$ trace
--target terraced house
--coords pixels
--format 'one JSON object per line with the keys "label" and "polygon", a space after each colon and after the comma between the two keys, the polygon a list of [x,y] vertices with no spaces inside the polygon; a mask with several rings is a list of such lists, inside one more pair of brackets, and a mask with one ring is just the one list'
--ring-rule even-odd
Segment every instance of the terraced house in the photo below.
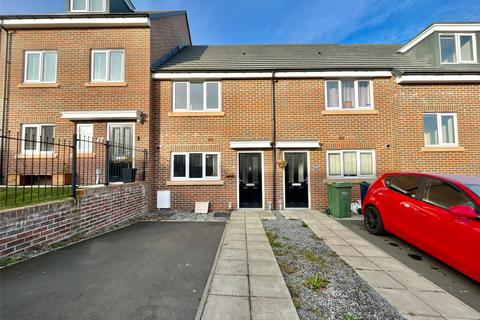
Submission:
{"label": "terraced house", "polygon": [[[182,11],[138,12],[129,0],[72,0],[66,2],[66,13],[53,15],[1,16],[2,27],[1,74],[4,100],[2,118],[4,131],[18,132],[24,138],[38,137],[69,139],[75,134],[148,149],[150,154],[149,183],[152,209],[157,207],[156,191],[160,200],[157,206],[192,210],[196,201],[209,202],[211,211],[232,208],[324,208],[327,203],[327,184],[331,182],[353,182],[370,181],[387,171],[435,171],[480,175],[480,110],[479,23],[434,23],[405,45],[267,45],[199,46],[191,43],[186,13]],[[20,158],[42,156],[57,157],[55,150],[42,150],[41,140],[10,152],[4,163]],[[83,157],[100,157],[88,145],[79,147]],[[10,179],[3,165],[3,185]]]}
{"label": "terraced house", "polygon": [[405,45],[263,45],[241,46],[187,46],[169,60],[154,69],[155,89],[154,110],[160,124],[160,132],[152,132],[152,138],[159,141],[161,149],[155,174],[159,176],[157,189],[172,191],[173,207],[191,209],[195,201],[208,201],[216,208],[324,208],[327,204],[327,183],[371,181],[383,173],[391,171],[435,171],[480,175],[480,134],[477,127],[480,122],[480,67],[478,63],[480,23],[437,23],[430,26]]}
{"label": "terraced house", "polygon": [[[151,65],[169,56],[170,51],[174,48],[191,44],[187,16],[185,11],[166,11],[144,12],[136,11],[130,0],[67,0],[65,12],[57,14],[1,16],[1,79],[3,104],[2,113],[2,131],[14,135],[18,132],[19,138],[29,140],[9,152],[3,150],[2,183],[32,184],[58,182],[57,171],[72,169],[55,168],[69,162],[67,156],[59,154],[60,150],[46,141],[71,141],[75,132],[85,140],[78,148],[80,157],[87,158],[92,165],[89,176],[105,175],[97,169],[104,160],[94,142],[101,140],[140,149],[149,149],[150,118]],[[30,168],[25,168],[26,174],[20,174],[6,176],[6,166],[26,166],[30,163],[24,159],[34,158],[33,166],[39,157],[52,158],[52,168],[40,173]],[[82,174],[79,183],[86,184],[86,180],[99,180]],[[126,155],[122,158],[135,162],[135,155]],[[120,150],[112,157],[111,162],[123,155]]]}

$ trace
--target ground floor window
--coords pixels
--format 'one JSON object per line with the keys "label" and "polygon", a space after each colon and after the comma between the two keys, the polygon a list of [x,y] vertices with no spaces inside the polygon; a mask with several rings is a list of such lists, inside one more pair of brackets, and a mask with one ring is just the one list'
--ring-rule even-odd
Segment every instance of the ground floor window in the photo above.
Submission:
{"label": "ground floor window", "polygon": [[370,178],[375,176],[375,150],[337,150],[335,151],[327,151],[327,176],[331,178],[365,177]]}
{"label": "ground floor window", "polygon": [[220,153],[205,152],[203,153],[192,152],[190,153],[172,153],[172,167],[171,172],[172,180],[204,179],[220,179]]}
{"label": "ground floor window", "polygon": [[54,148],[54,125],[48,124],[26,124],[22,126],[22,137],[23,141],[22,146],[22,152],[53,152]]}
{"label": "ground floor window", "polygon": [[93,124],[77,124],[77,137],[78,139],[77,144],[77,148],[78,152],[85,153],[91,153],[93,148]]}

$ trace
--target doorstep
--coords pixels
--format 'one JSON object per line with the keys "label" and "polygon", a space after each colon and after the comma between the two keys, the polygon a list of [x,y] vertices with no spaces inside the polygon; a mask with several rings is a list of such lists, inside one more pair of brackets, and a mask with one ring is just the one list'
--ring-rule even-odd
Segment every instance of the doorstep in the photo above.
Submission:
{"label": "doorstep", "polygon": [[347,263],[356,271],[359,276],[371,286],[391,304],[407,319],[480,319],[479,313],[439,287],[389,255],[379,248],[361,238],[355,233],[344,226],[334,219],[318,211],[313,210],[297,211],[291,211],[286,210],[280,212],[285,218],[303,220],[316,235],[320,238]]}
{"label": "doorstep", "polygon": [[261,210],[257,211],[236,211],[232,213],[230,220],[227,224],[217,261],[213,264],[211,281],[207,290],[206,304],[200,307],[196,319],[209,320],[217,319],[254,320],[259,319],[266,320],[270,319],[299,320],[298,316],[272,249],[268,241],[261,219],[270,219],[275,218],[271,212]]}

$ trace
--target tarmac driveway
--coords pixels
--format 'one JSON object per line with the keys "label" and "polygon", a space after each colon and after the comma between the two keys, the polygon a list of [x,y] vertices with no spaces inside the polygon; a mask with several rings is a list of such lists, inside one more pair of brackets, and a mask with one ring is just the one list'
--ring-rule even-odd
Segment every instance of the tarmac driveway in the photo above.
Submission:
{"label": "tarmac driveway", "polygon": [[338,220],[338,221],[365,239],[369,241],[383,250],[393,257],[446,291],[476,310],[480,312],[480,284],[471,279],[424,252],[401,240],[393,235],[389,234],[378,236],[368,233],[363,225],[363,220],[345,220]]}
{"label": "tarmac driveway", "polygon": [[118,320],[125,319],[193,319],[204,290],[225,225],[224,223],[198,223],[142,222],[114,232],[77,244],[1,270],[1,306],[0,319],[5,320],[13,320],[106,319]]}

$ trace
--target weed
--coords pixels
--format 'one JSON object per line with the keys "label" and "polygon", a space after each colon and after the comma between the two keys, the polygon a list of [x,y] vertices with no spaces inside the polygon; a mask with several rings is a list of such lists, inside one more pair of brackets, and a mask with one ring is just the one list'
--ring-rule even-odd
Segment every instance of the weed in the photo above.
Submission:
{"label": "weed", "polygon": [[287,241],[291,240],[289,237],[285,236],[282,237],[283,240]]}
{"label": "weed", "polygon": [[327,280],[323,278],[321,274],[318,273],[313,276],[309,277],[305,280],[304,284],[306,287],[315,291],[318,291],[324,288],[328,285],[328,281]]}
{"label": "weed", "polygon": [[287,286],[293,301],[293,303],[296,309],[301,309],[303,305],[303,301],[301,298],[297,288],[294,285],[290,284],[287,283]]}
{"label": "weed", "polygon": [[322,267],[326,267],[327,265],[326,261],[321,257],[314,253],[313,251],[309,250],[305,250],[301,252],[302,257],[309,261]]}
{"label": "weed", "polygon": [[266,234],[271,246],[274,248],[281,248],[282,246],[282,245],[278,240],[278,234],[274,232],[270,231],[266,231]]}
{"label": "weed", "polygon": [[9,257],[7,257],[0,259],[0,267],[4,267],[8,265],[12,264],[18,261],[18,258],[13,256]]}
{"label": "weed", "polygon": [[53,249],[58,249],[64,247],[69,243],[64,241],[60,241],[55,243],[54,243],[49,246]]}
{"label": "weed", "polygon": [[313,233],[310,235],[310,238],[318,242],[323,241],[323,239],[318,237],[318,236]]}
{"label": "weed", "polygon": [[290,274],[294,273],[298,271],[298,267],[296,265],[289,263],[285,261],[281,261],[279,264],[279,266],[283,274]]}
{"label": "weed", "polygon": [[355,316],[356,315],[348,314],[344,316],[344,320],[357,320],[359,319]]}
{"label": "weed", "polygon": [[305,228],[309,228],[307,224],[303,221],[302,222],[302,227]]}

